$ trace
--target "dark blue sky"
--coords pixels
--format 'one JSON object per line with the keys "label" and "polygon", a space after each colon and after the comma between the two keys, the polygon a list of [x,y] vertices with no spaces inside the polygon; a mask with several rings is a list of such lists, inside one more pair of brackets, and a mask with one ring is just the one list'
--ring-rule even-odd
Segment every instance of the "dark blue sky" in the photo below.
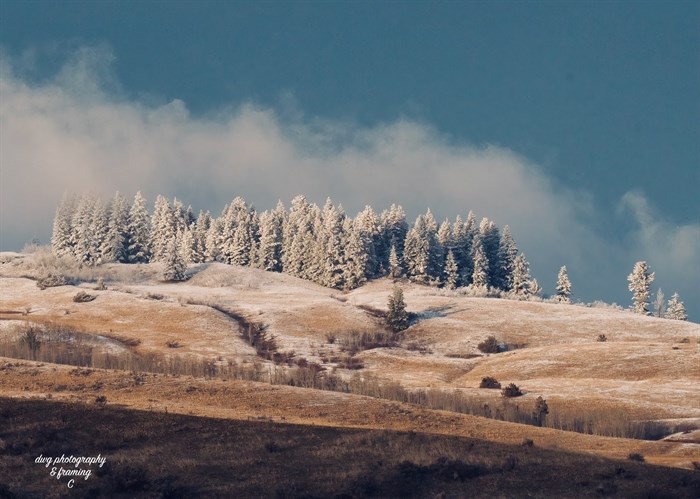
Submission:
{"label": "dark blue sky", "polygon": [[[353,214],[368,202],[380,210],[389,202],[403,203],[411,218],[430,205],[440,218],[474,210],[481,216],[494,217],[499,225],[510,224],[547,291],[560,264],[566,264],[583,300],[602,299],[628,304],[626,277],[636,259],[648,259],[664,292],[680,291],[696,321],[700,310],[700,97],[700,1],[573,2],[265,1],[245,2],[203,1],[0,1],[0,66],[3,72],[1,151],[0,249],[17,249],[34,233],[46,240],[52,212],[64,189],[77,187],[133,193],[139,187],[152,199],[159,192],[217,213],[232,196],[241,193],[263,210],[302,191],[318,203],[330,194]],[[378,178],[411,177],[383,189],[347,173],[350,168]],[[46,177],[43,205],[26,201],[33,198],[27,178]],[[10,213],[24,203],[33,210],[21,224]],[[105,172],[130,167],[136,179]]]}
{"label": "dark blue sky", "polygon": [[34,77],[51,74],[62,62],[67,51],[84,44],[109,43],[116,57],[114,68],[126,95],[148,101],[183,100],[192,113],[206,113],[247,100],[277,106],[282,95],[291,91],[304,114],[372,125],[405,116],[427,122],[457,140],[501,145],[526,156],[569,185],[584,187],[611,210],[625,191],[640,187],[657,207],[679,222],[700,220],[698,197],[700,182],[700,2],[221,2],[26,2],[2,0],[1,44],[14,57],[31,48],[38,49]]}

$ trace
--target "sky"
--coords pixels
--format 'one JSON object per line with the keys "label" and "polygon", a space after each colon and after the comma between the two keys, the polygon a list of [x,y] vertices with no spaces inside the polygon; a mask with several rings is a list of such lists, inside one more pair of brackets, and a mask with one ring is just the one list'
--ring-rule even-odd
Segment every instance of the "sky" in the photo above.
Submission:
{"label": "sky", "polygon": [[187,204],[217,213],[238,194],[262,211],[301,193],[320,205],[329,195],[352,215],[370,203],[378,212],[395,202],[404,206],[410,220],[429,207],[439,220],[473,212],[509,227],[544,291],[552,292],[560,265],[567,265],[577,300],[631,304],[626,278],[637,260],[646,260],[657,274],[652,289],[680,293],[693,321],[700,321],[700,3],[695,1],[573,2],[374,2],[66,1],[60,2],[0,0],[0,250],[19,250],[34,236],[47,243],[55,207],[65,191],[90,191],[108,197],[118,190],[130,197],[140,189],[152,203],[157,193],[177,197]]}

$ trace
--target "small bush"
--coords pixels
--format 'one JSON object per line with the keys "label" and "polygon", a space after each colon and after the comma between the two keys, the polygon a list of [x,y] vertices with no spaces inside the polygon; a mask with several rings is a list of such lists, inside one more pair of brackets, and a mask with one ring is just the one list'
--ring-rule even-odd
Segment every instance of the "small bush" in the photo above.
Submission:
{"label": "small bush", "polygon": [[645,462],[645,459],[643,455],[639,453],[631,453],[628,455],[628,459],[632,461],[639,462]]}
{"label": "small bush", "polygon": [[79,291],[73,298],[73,302],[80,303],[90,302],[96,299],[96,295],[91,295],[83,291]]}
{"label": "small bush", "polygon": [[326,335],[326,339],[329,344],[334,344],[337,338],[335,334],[336,333],[327,333]]}
{"label": "small bush", "polygon": [[522,444],[523,447],[527,447],[530,448],[534,447],[534,442],[533,440],[528,438],[524,438]]}
{"label": "small bush", "polygon": [[508,386],[502,389],[501,393],[503,397],[510,398],[521,396],[523,395],[523,394],[519,387],[515,384],[511,382]]}
{"label": "small bush", "polygon": [[164,296],[161,294],[157,293],[153,293],[149,292],[148,294],[147,292],[146,298],[158,301],[160,301],[164,299]]}
{"label": "small bush", "polygon": [[169,340],[171,341],[167,341],[166,344],[169,348],[179,348],[182,346],[178,341],[174,340]]}
{"label": "small bush", "polygon": [[51,287],[55,287],[62,286],[67,284],[67,279],[63,274],[59,272],[55,272],[51,271],[37,280],[36,285],[42,290]]}
{"label": "small bush", "polygon": [[102,395],[95,397],[95,404],[100,407],[104,407],[106,404],[107,400],[106,396]]}
{"label": "small bush", "polygon": [[102,277],[99,277],[97,280],[95,287],[95,290],[102,291],[106,290],[107,288]]}
{"label": "small bush", "polygon": [[493,377],[488,376],[483,378],[482,379],[479,388],[492,389],[501,389],[501,383],[497,381],[497,379]]}
{"label": "small bush", "polygon": [[497,353],[500,351],[498,342],[495,337],[492,335],[485,340],[478,344],[478,349],[484,353]]}
{"label": "small bush", "polygon": [[597,340],[599,342],[606,342],[607,340],[607,338],[605,334],[599,334]]}

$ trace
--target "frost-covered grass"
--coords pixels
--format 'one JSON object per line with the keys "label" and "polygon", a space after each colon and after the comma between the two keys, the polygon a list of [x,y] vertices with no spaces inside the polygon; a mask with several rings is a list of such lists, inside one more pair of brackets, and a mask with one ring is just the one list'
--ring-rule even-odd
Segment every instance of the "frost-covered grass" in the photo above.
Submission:
{"label": "frost-covered grass", "polygon": [[[368,310],[385,310],[394,282],[388,279],[376,280],[346,294],[286,275],[215,263],[189,266],[187,282],[162,283],[160,265],[107,265],[89,269],[67,266],[39,250],[32,254],[0,253],[0,318],[17,320],[50,321],[67,325],[89,334],[109,334],[142,340],[135,350],[145,354],[192,354],[203,359],[220,357],[248,363],[256,359],[255,350],[239,336],[237,324],[212,306],[235,311],[255,323],[264,324],[275,337],[279,351],[296,359],[322,366],[328,373],[347,381],[357,374],[373,376],[383,383],[397,383],[409,390],[438,389],[498,400],[499,393],[485,394],[477,388],[483,376],[493,376],[505,384],[514,382],[526,392],[522,400],[529,405],[540,394],[548,400],[553,411],[565,407],[574,411],[595,407],[603,411],[625,410],[641,419],[700,417],[700,380],[700,328],[697,324],[641,316],[610,306],[581,306],[538,301],[522,301],[468,296],[460,290],[448,291],[401,281],[407,307],[415,319],[409,328],[398,335],[396,344],[353,352],[361,370],[345,369],[347,353],[339,338],[382,330],[382,319]],[[73,280],[74,285],[39,290],[29,277],[54,265]],[[478,350],[478,344],[492,334],[509,352],[485,355]],[[79,289],[87,289],[98,298],[86,304],[71,301]],[[103,278],[107,290],[95,290],[96,279]],[[596,341],[600,334],[605,334],[607,342]],[[174,342],[181,346],[175,350],[167,346]]]}

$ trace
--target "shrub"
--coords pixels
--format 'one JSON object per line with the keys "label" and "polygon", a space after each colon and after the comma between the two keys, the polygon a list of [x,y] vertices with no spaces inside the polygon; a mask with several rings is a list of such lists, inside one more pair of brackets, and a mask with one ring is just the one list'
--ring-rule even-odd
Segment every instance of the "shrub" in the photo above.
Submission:
{"label": "shrub", "polygon": [[55,287],[62,286],[67,284],[67,279],[62,273],[53,271],[49,271],[47,274],[41,277],[37,280],[36,285],[42,290],[51,287]]}
{"label": "shrub", "polygon": [[537,426],[542,426],[545,418],[549,411],[548,406],[545,400],[540,396],[536,400],[535,408],[533,412],[533,417],[534,421]]}
{"label": "shrub", "polygon": [[91,295],[83,291],[79,291],[73,298],[73,302],[79,303],[83,303],[92,301],[96,299],[96,295]]}
{"label": "shrub", "polygon": [[102,395],[95,397],[95,404],[100,407],[104,407],[106,404],[107,400],[106,396]]}
{"label": "shrub", "polygon": [[326,339],[329,344],[334,344],[337,338],[335,334],[336,333],[327,333],[326,335]]}
{"label": "shrub", "polygon": [[107,288],[102,277],[99,277],[97,280],[95,287],[95,290],[102,291],[106,290]]}
{"label": "shrub", "polygon": [[628,459],[632,461],[641,462],[645,462],[645,459],[643,455],[639,453],[631,453],[628,455]]}
{"label": "shrub", "polygon": [[494,389],[501,389],[501,384],[497,380],[497,379],[493,377],[488,376],[483,378],[482,379],[479,388]]}
{"label": "shrub", "polygon": [[510,398],[521,396],[523,395],[523,394],[519,387],[515,384],[511,382],[508,386],[502,389],[501,393],[503,397]]}
{"label": "shrub", "polygon": [[170,340],[166,342],[166,345],[170,348],[179,348],[182,346],[178,341],[174,340]]}
{"label": "shrub", "polygon": [[599,342],[606,342],[607,340],[607,338],[605,334],[599,334],[597,340]]}
{"label": "shrub", "polygon": [[393,333],[382,331],[361,332],[357,331],[344,334],[338,337],[337,340],[341,347],[341,350],[350,352],[352,354],[360,351],[383,347],[392,347],[397,345],[395,338]]}
{"label": "shrub", "polygon": [[494,336],[490,335],[487,339],[478,344],[478,349],[484,353],[497,353],[500,351],[498,342]]}
{"label": "shrub", "polygon": [[527,447],[531,448],[534,447],[534,442],[533,440],[528,438],[524,438],[522,444],[523,447]]}

